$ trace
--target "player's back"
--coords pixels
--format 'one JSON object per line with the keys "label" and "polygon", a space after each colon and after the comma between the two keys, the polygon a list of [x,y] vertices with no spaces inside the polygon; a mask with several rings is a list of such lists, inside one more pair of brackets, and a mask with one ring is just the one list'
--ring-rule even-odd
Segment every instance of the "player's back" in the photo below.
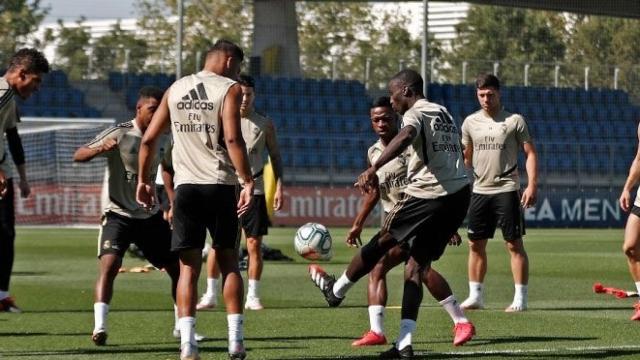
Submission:
{"label": "player's back", "polygon": [[227,151],[224,146],[221,122],[221,113],[225,97],[230,87],[236,83],[232,80],[208,71],[203,71],[184,77],[173,84],[168,91],[168,101],[174,145],[172,153],[175,176],[174,180],[176,185],[185,184],[223,184],[232,185],[237,184],[237,178]]}

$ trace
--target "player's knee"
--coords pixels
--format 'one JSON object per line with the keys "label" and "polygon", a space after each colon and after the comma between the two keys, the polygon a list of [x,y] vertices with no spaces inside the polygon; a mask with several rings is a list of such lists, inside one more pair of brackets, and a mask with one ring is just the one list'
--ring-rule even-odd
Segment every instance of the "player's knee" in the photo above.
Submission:
{"label": "player's knee", "polygon": [[640,254],[636,246],[632,246],[628,244],[624,243],[626,244],[623,244],[623,251],[627,258],[634,260],[640,260],[638,257]]}
{"label": "player's knee", "polygon": [[472,253],[474,253],[482,255],[486,255],[486,241],[471,241],[470,239],[469,244],[469,248]]}
{"label": "player's knee", "polygon": [[261,238],[253,237],[248,237],[247,240],[247,250],[251,253],[256,253],[260,252],[261,248],[262,240]]}
{"label": "player's knee", "polygon": [[506,243],[507,248],[510,252],[515,254],[526,255],[523,243],[521,238],[518,238],[518,239],[506,241],[505,243]]}

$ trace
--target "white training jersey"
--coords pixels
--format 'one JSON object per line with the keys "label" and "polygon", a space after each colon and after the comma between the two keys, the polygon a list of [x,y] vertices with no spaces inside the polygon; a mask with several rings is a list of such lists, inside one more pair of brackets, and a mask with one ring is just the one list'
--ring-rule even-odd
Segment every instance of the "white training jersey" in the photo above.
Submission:
{"label": "white training jersey", "polygon": [[[144,209],[136,202],[136,197],[138,162],[138,157],[141,140],[143,135],[135,119],[106,129],[84,146],[94,149],[100,148],[109,139],[115,140],[117,144],[114,148],[99,155],[107,158],[107,197],[103,208],[104,212],[113,212],[126,217],[140,219],[145,219],[155,214],[159,209],[157,204],[150,210]],[[160,139],[156,152],[152,158],[152,170],[151,175],[156,176],[155,171],[165,156],[170,140],[168,135],[163,135]]]}
{"label": "white training jersey", "polygon": [[259,195],[264,195],[264,183],[263,170],[267,160],[267,155],[266,140],[268,128],[271,122],[270,119],[254,111],[247,115],[249,116],[241,118],[241,125],[242,135],[246,145],[249,163],[255,183],[254,188],[254,194]]}
{"label": "white training jersey", "polygon": [[4,134],[6,130],[17,126],[18,119],[18,115],[14,92],[4,77],[0,77],[0,168],[5,174],[6,178],[12,178],[12,170],[8,155],[6,151],[5,140],[5,136]]}
{"label": "white training jersey", "polygon": [[[408,183],[407,172],[407,168],[408,162],[412,155],[412,148],[409,147],[397,157],[393,159],[376,171],[379,181],[379,186],[380,200],[384,211],[388,213],[392,210],[395,205],[401,198]],[[380,139],[368,149],[368,156],[369,164],[374,164],[383,152],[385,148]]]}
{"label": "white training jersey", "polygon": [[464,165],[459,131],[451,116],[445,108],[438,104],[429,102],[425,99],[419,99],[403,116],[402,127],[411,126],[418,132],[412,144],[413,153],[408,163],[407,175],[409,182],[405,191],[409,195],[419,198],[432,199],[452,194],[469,184]]}
{"label": "white training jersey", "polygon": [[196,74],[186,76],[175,82],[168,90],[168,105],[170,113],[173,142],[172,159],[175,172],[174,181],[176,187],[182,184],[213,184],[234,185],[238,184],[238,179],[226,148],[224,144],[221,117],[225,97],[229,89],[237,82],[209,71],[202,71]]}
{"label": "white training jersey", "polygon": [[473,193],[488,195],[516,191],[520,189],[520,183],[518,171],[518,152],[523,144],[532,141],[529,133],[527,123],[521,115],[515,114],[502,110],[493,118],[484,111],[480,110],[466,117],[462,126],[462,142],[464,146],[472,146],[473,153],[472,160],[475,181],[474,182]]}

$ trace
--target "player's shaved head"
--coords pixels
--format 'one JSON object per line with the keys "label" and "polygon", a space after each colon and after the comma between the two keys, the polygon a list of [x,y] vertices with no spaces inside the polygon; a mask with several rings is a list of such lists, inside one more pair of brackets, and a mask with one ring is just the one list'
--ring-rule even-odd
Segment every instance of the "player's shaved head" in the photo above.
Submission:
{"label": "player's shaved head", "polygon": [[228,40],[224,39],[220,39],[211,47],[207,53],[207,57],[214,55],[217,53],[223,53],[228,56],[236,58],[238,61],[242,62],[244,59],[244,52],[239,46],[232,42]]}
{"label": "player's shaved head", "polygon": [[159,102],[161,101],[164,94],[164,92],[159,88],[152,86],[144,86],[139,90],[138,95],[138,99],[140,100],[145,99],[152,98],[158,101]]}
{"label": "player's shaved head", "polygon": [[406,69],[401,71],[394,75],[390,81],[390,83],[395,82],[402,86],[406,87],[414,93],[414,94],[424,96],[423,89],[423,80],[421,76],[417,71]]}
{"label": "player's shaved head", "polygon": [[374,100],[371,105],[370,109],[373,109],[379,107],[385,107],[392,108],[391,104],[390,97],[386,96],[381,96]]}

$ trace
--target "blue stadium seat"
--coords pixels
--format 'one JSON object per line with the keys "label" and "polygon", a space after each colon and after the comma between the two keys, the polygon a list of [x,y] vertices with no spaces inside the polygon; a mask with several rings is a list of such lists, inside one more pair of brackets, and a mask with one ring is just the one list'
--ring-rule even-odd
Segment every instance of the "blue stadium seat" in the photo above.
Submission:
{"label": "blue stadium seat", "polygon": [[281,104],[281,99],[279,96],[271,95],[267,97],[267,111],[270,112],[276,111],[280,111],[282,107]]}
{"label": "blue stadium seat", "polygon": [[46,88],[42,88],[38,93],[38,106],[47,107],[53,106],[53,93],[50,89]]}
{"label": "blue stadium seat", "polygon": [[258,95],[255,99],[254,104],[255,109],[259,112],[266,112],[267,110],[267,100],[266,96],[262,96]]}
{"label": "blue stadium seat", "polygon": [[306,95],[305,90],[305,84],[303,79],[299,78],[292,78],[291,81],[291,93],[292,95],[300,97]]}
{"label": "blue stadium seat", "polygon": [[540,88],[540,96],[541,96],[538,102],[543,104],[550,103],[554,102],[560,104],[564,104],[564,101],[560,101],[563,99],[554,99],[554,97],[555,93],[553,89],[547,88]]}
{"label": "blue stadium seat", "polygon": [[592,103],[593,104],[601,104],[605,102],[605,97],[603,92],[602,89],[598,88],[593,88],[588,90],[588,101]]}
{"label": "blue stadium seat", "polygon": [[552,104],[545,104],[543,107],[543,116],[545,121],[556,121],[558,117],[558,114],[556,106]]}
{"label": "blue stadium seat", "polygon": [[455,92],[454,88],[452,84],[442,84],[442,91],[445,102],[449,103],[453,102],[457,100],[455,97]]}
{"label": "blue stadium seat", "polygon": [[279,83],[276,79],[268,78],[264,78],[264,94],[271,96],[272,96],[276,95],[280,93]]}
{"label": "blue stadium seat", "polygon": [[282,96],[280,99],[281,107],[282,111],[288,113],[295,112],[299,111],[297,100],[299,98],[292,96]]}
{"label": "blue stadium seat", "polygon": [[122,73],[116,72],[109,72],[108,77],[108,85],[111,91],[117,92],[121,91],[124,87],[124,77]]}
{"label": "blue stadium seat", "polygon": [[340,110],[338,106],[338,98],[331,96],[327,97],[324,97],[323,102],[324,100],[324,105],[325,111],[329,112],[330,113],[338,113]]}
{"label": "blue stadium seat", "polygon": [[64,89],[57,89],[57,91],[53,92],[53,105],[56,106],[63,106],[67,105],[68,99],[68,95],[66,90]]}
{"label": "blue stadium seat", "polygon": [[[603,122],[610,122],[611,120],[615,120],[614,118],[610,118],[609,113],[607,108],[601,107],[597,107],[595,117],[596,121]],[[598,104],[600,103],[595,103]]]}
{"label": "blue stadium seat", "polygon": [[614,96],[614,102],[618,104],[627,104],[629,103],[628,94],[625,92],[621,90],[613,90]]}
{"label": "blue stadium seat", "polygon": [[578,141],[583,141],[588,138],[589,135],[590,137],[590,128],[588,123],[582,122],[574,122],[573,124],[574,130],[574,134],[578,137]]}
{"label": "blue stadium seat", "polygon": [[321,79],[320,82],[320,94],[324,96],[334,96],[336,92],[335,86],[333,81],[329,79]]}
{"label": "blue stadium seat", "polygon": [[539,104],[542,97],[542,93],[544,90],[540,88],[536,87],[527,87],[526,90],[526,101],[531,104]]}
{"label": "blue stadium seat", "polygon": [[350,87],[348,83],[343,80],[339,80],[335,82],[335,84],[336,94],[342,97],[343,96],[348,96],[350,91]]}
{"label": "blue stadium seat", "polygon": [[576,103],[581,104],[588,104],[589,102],[589,97],[588,92],[583,89],[576,89],[575,91],[576,99]]}
{"label": "blue stadium seat", "polygon": [[75,89],[71,89],[68,94],[68,102],[70,106],[81,107],[83,106],[84,102],[84,94],[82,91]]}
{"label": "blue stadium seat", "polygon": [[282,151],[281,154],[283,165],[286,167],[293,167],[293,156],[291,152],[287,151]]}
{"label": "blue stadium seat", "polygon": [[294,88],[294,82],[292,79],[286,78],[278,78],[280,93],[282,95],[286,95],[293,94],[295,93]]}
{"label": "blue stadium seat", "polygon": [[570,105],[579,103],[578,102],[577,95],[577,92],[581,90],[580,89],[568,88],[563,88],[562,87],[561,92],[564,96],[564,102]]}
{"label": "blue stadium seat", "polygon": [[365,96],[366,94],[366,90],[363,83],[360,82],[355,80],[350,80],[349,83],[349,94],[352,96],[356,97]]}
{"label": "blue stadium seat", "polygon": [[514,86],[513,88],[512,86],[512,101],[515,103],[522,103],[526,102],[525,93],[525,91],[523,87],[518,86]]}
{"label": "blue stadium seat", "polygon": [[354,101],[354,110],[356,114],[364,114],[368,113],[370,105],[370,102],[368,98],[355,98]]}
{"label": "blue stadium seat", "polygon": [[434,101],[434,99],[444,99],[444,96],[441,85],[437,83],[429,83],[427,89],[427,96],[429,100]]}
{"label": "blue stadium seat", "polygon": [[557,114],[559,121],[568,121],[566,122],[572,121],[572,120],[569,114],[569,107],[564,104],[559,104],[557,108]]}
{"label": "blue stadium seat", "polygon": [[312,96],[319,96],[321,95],[320,90],[320,83],[318,80],[314,79],[304,79],[304,81],[305,95]]}

